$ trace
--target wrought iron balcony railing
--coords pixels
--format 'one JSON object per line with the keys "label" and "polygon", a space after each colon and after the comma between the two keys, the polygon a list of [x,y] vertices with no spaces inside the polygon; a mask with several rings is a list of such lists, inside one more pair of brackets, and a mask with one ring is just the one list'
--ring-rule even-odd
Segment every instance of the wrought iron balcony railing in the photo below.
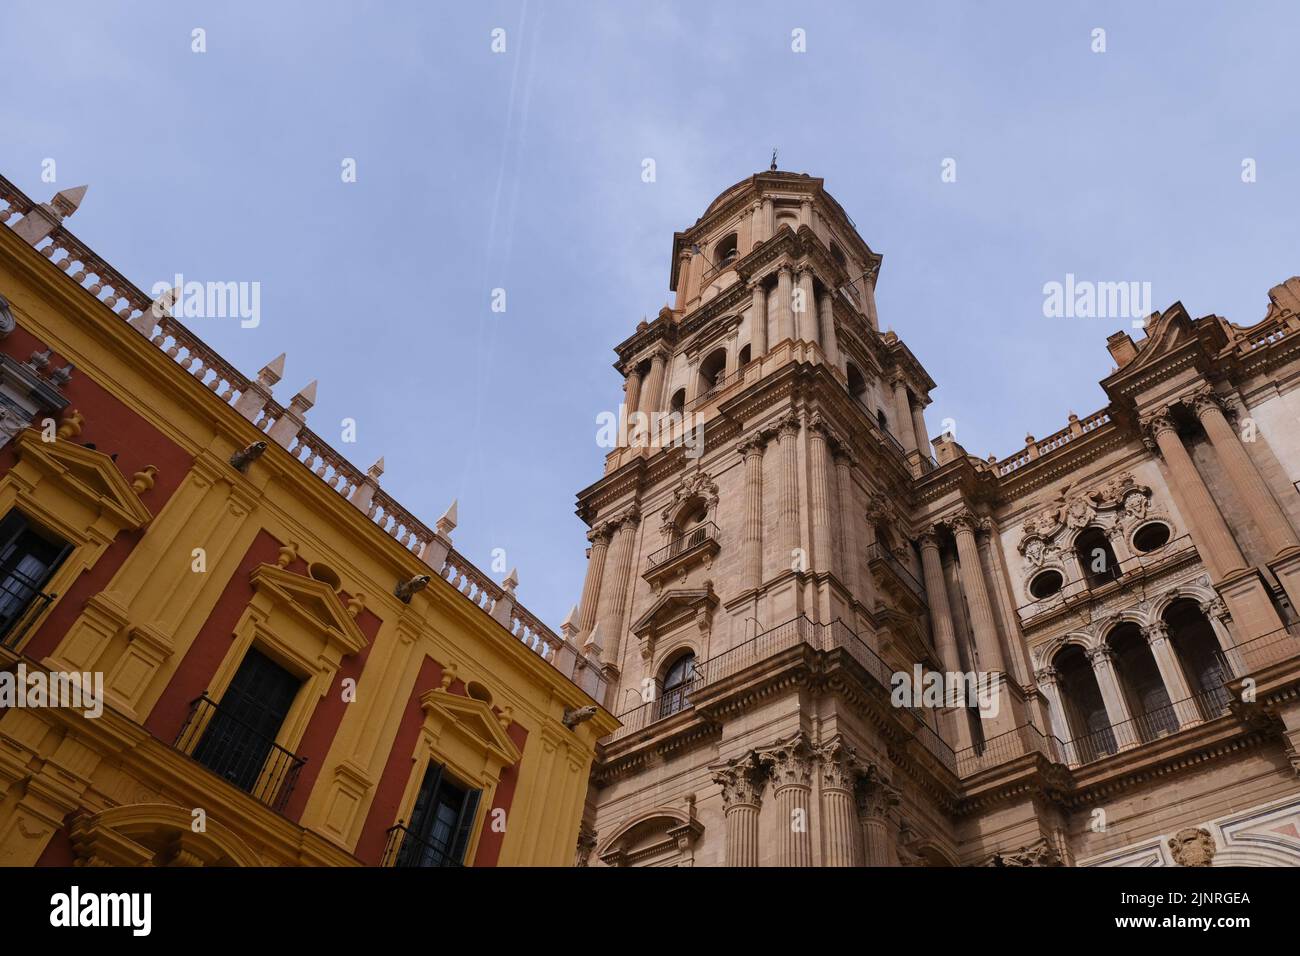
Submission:
{"label": "wrought iron balcony railing", "polygon": [[0,646],[14,649],[57,595],[41,591],[37,583],[16,570],[12,570],[0,587]]}
{"label": "wrought iron balcony railing", "polygon": [[1215,686],[1183,700],[1157,707],[1117,724],[1105,726],[1066,742],[1062,750],[1063,762],[1071,766],[1087,764],[1115,754],[1171,735],[1185,728],[1215,719],[1227,711],[1230,698],[1228,691],[1222,686]]}
{"label": "wrought iron balcony railing", "polygon": [[388,829],[386,845],[381,866],[388,867],[439,868],[446,867],[461,868],[464,864],[450,853],[448,847],[438,842],[422,840],[418,837],[401,821]]}
{"label": "wrought iron balcony railing", "polygon": [[712,522],[707,522],[680,534],[669,544],[651,554],[647,559],[647,568],[652,569],[682,554],[710,541],[717,542],[720,536],[717,526]]}
{"label": "wrought iron balcony railing", "polygon": [[1261,636],[1233,644],[1218,652],[1220,667],[1227,678],[1240,677],[1295,657],[1300,657],[1300,625],[1290,624]]}
{"label": "wrought iron balcony railing", "polygon": [[305,760],[280,746],[204,694],[192,702],[190,713],[180,731],[174,746],[218,776],[226,780],[277,812],[283,812]]}

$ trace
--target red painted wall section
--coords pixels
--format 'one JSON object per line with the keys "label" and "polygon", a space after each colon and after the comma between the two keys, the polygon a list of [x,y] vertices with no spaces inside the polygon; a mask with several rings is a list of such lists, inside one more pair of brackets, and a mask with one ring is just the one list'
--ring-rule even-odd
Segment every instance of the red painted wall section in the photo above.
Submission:
{"label": "red painted wall section", "polygon": [[71,867],[75,865],[76,856],[70,838],[69,826],[65,824],[54,833],[35,865],[39,867]]}
{"label": "red painted wall section", "polygon": [[[351,704],[343,699],[343,681],[349,678],[357,682],[368,658],[382,621],[367,608],[357,616],[356,622],[369,642],[358,654],[344,658],[331,688],[317,704],[298,748],[298,755],[306,759],[293,792],[285,808],[285,816],[298,822],[347,709]],[[350,596],[345,592],[340,595],[345,606]]]}
{"label": "red painted wall section", "polygon": [[[439,686],[443,669],[440,663],[427,655],[422,663],[383,770],[354,855],[368,865],[377,866],[381,864],[387,840],[387,830],[397,823],[401,800],[412,770],[412,758],[425,717],[419,698],[427,691]],[[491,815],[489,811],[472,866],[496,866],[504,834],[491,832]],[[491,809],[504,809],[508,813],[517,787],[519,763],[503,770]],[[512,723],[507,733],[522,751],[528,731],[517,723]],[[449,693],[466,696],[465,682],[456,680],[449,687]]]}
{"label": "red painted wall section", "polygon": [[[484,827],[473,863],[474,867],[493,867],[497,865],[506,832],[495,832],[492,827],[495,810],[504,810],[506,827],[509,828],[509,812],[517,786],[521,761],[503,770],[502,774],[495,793],[493,805],[485,820]],[[527,730],[517,723],[512,723],[507,733],[522,754],[528,734]]]}
{"label": "red painted wall section", "polygon": [[[61,391],[72,400],[67,408],[79,410],[85,418],[82,434],[71,440],[79,444],[94,444],[99,452],[118,455],[116,465],[127,480],[150,463],[159,469],[155,486],[140,497],[153,514],[158,514],[192,467],[191,456],[77,368]],[[148,528],[119,534],[94,567],[84,572],[62,597],[23,650],[30,657],[40,660],[52,652],[75,619],[80,615],[87,600],[104,589]],[[45,345],[20,327],[3,341],[3,352],[20,361],[27,361],[34,351],[44,351]],[[0,450],[0,476],[8,472],[17,459],[13,442]],[[67,363],[61,355],[53,354],[48,369],[56,369]]]}
{"label": "red painted wall section", "polygon": [[[255,593],[249,576],[257,565],[275,562],[281,543],[268,532],[261,530],[229,580],[172,678],[145,721],[145,728],[168,744],[174,741],[189,713],[191,703],[204,692],[230,647],[235,626]],[[301,573],[305,572],[306,564],[300,559],[288,569]]]}

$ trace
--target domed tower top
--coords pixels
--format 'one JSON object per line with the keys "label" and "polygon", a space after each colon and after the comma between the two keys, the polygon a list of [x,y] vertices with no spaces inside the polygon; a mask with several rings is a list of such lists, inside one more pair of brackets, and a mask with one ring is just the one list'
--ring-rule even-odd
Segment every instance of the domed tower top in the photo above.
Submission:
{"label": "domed tower top", "polygon": [[692,226],[674,234],[669,288],[677,293],[673,311],[684,314],[708,301],[738,278],[733,266],[786,228],[797,234],[805,225],[823,243],[838,266],[849,298],[867,317],[874,328],[878,328],[874,305],[874,285],[881,259],[860,236],[854,222],[824,186],[823,179],[806,174],[771,169],[754,174],[721,192]]}

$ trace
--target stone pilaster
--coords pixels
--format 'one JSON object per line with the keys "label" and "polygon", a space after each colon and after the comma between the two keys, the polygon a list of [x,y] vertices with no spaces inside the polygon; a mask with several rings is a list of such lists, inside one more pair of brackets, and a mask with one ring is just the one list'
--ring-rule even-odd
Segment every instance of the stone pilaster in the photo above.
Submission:
{"label": "stone pilaster", "polygon": [[751,349],[751,360],[760,358],[767,353],[768,345],[768,336],[767,332],[768,318],[767,293],[761,281],[754,284],[752,294],[751,329],[750,341]]}
{"label": "stone pilaster", "polygon": [[1055,667],[1048,665],[1036,671],[1034,676],[1039,689],[1046,699],[1051,730],[1052,734],[1063,744],[1070,740],[1071,736],[1060,693],[1059,673]]}
{"label": "stone pilaster", "polygon": [[1226,419],[1218,397],[1208,390],[1197,395],[1194,400],[1195,411],[1236,492],[1247,508],[1254,522],[1264,537],[1271,557],[1300,546],[1300,541],[1288,518],[1273,496],[1240,440],[1238,434]]}
{"label": "stone pilaster", "polygon": [[832,529],[829,444],[830,438],[828,427],[820,416],[814,416],[809,425],[810,482],[811,534],[813,545],[813,555],[812,568],[819,574],[832,571],[831,556],[832,551],[831,538]]}
{"label": "stone pilaster", "polygon": [[637,411],[639,406],[642,386],[642,374],[635,367],[627,377],[625,383],[625,392],[623,406],[624,411],[623,418]]}
{"label": "stone pilaster", "polygon": [[897,857],[888,817],[890,811],[900,803],[900,793],[882,777],[873,765],[859,779],[857,790],[857,803],[860,827],[862,831],[866,865],[870,867],[897,867]]}
{"label": "stone pilaster", "polygon": [[797,442],[800,423],[797,417],[791,415],[777,425],[780,455],[779,464],[780,483],[778,488],[781,553],[781,569],[790,567],[794,553],[800,548],[799,502],[799,482],[797,452]]}
{"label": "stone pilaster", "polygon": [[819,345],[817,314],[817,302],[814,290],[812,270],[810,266],[801,266],[798,272],[798,286],[800,293],[799,310],[796,315],[797,325],[797,339]]}
{"label": "stone pilaster", "polygon": [[602,585],[599,619],[599,628],[603,643],[603,662],[618,666],[620,658],[624,612],[628,594],[636,531],[640,518],[639,511],[634,508],[619,519],[617,534],[614,539],[607,559],[612,573],[607,589]]}
{"label": "stone pilaster", "polygon": [[784,866],[804,867],[812,865],[812,850],[809,813],[809,800],[813,762],[813,754],[804,734],[800,732],[788,739],[759,752],[760,764],[768,769],[772,778],[778,828],[777,865]]}
{"label": "stone pilaster", "polygon": [[820,322],[821,344],[828,363],[837,369],[841,368],[841,360],[838,347],[838,341],[834,318],[834,293],[825,289],[820,297]]}
{"label": "stone pilaster", "polygon": [[646,379],[642,386],[639,398],[638,410],[649,415],[663,410],[663,391],[666,361],[666,357],[663,351],[656,351],[651,358],[651,367]]}
{"label": "stone pilaster", "polygon": [[794,340],[796,336],[792,306],[792,271],[790,266],[784,265],[779,268],[776,289],[777,302],[776,307],[777,329],[777,339],[778,343],[789,340]]}
{"label": "stone pilaster", "polygon": [[979,669],[986,672],[1001,673],[1005,671],[995,620],[986,586],[975,536],[979,520],[967,511],[953,518],[952,528],[957,547],[961,582],[969,607]]}
{"label": "stone pilaster", "polygon": [[713,781],[721,786],[726,826],[726,864],[735,867],[755,867],[759,865],[759,820],[765,776],[753,752],[711,768]]}
{"label": "stone pilaster", "polygon": [[763,496],[763,461],[766,438],[761,435],[754,435],[737,446],[737,451],[743,456],[745,479],[745,500],[744,523],[742,531],[742,549],[744,573],[744,589],[755,590],[761,587],[763,579],[762,542]]}
{"label": "stone pilaster", "polygon": [[862,832],[856,818],[855,786],[861,767],[854,749],[837,736],[818,750],[817,755],[819,772],[822,844],[824,853],[823,865],[833,867],[858,867],[863,865]]}
{"label": "stone pilaster", "polygon": [[895,403],[895,415],[900,440],[906,452],[910,455],[918,450],[906,380],[901,374],[895,374],[890,381]]}
{"label": "stone pilaster", "polygon": [[839,525],[841,532],[840,572],[845,586],[854,600],[862,601],[858,529],[859,515],[855,502],[852,472],[854,457],[842,443],[835,450],[834,461],[837,481]]}
{"label": "stone pilaster", "polygon": [[601,589],[611,532],[610,524],[602,521],[587,534],[591,547],[579,609],[579,639],[585,638],[596,624]]}

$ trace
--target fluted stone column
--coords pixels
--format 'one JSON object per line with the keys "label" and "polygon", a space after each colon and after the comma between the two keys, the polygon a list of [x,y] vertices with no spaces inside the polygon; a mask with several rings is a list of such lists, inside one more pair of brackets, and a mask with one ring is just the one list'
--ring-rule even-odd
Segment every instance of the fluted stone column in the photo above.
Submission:
{"label": "fluted stone column", "polygon": [[587,536],[591,546],[580,604],[579,617],[579,638],[585,638],[596,624],[602,583],[611,531],[609,522],[602,522],[590,530]]}
{"label": "fluted stone column", "polygon": [[828,363],[837,368],[841,368],[841,360],[838,347],[838,342],[834,319],[834,299],[832,291],[824,289],[820,299],[820,332],[822,347]]}
{"label": "fluted stone column", "polygon": [[774,207],[771,198],[763,198],[760,216],[760,222],[762,225],[762,235],[764,240],[769,239],[773,236],[775,231],[774,220]]}
{"label": "fluted stone column", "polygon": [[923,532],[919,537],[923,574],[936,648],[945,669],[952,674],[961,672],[960,656],[941,562],[938,536],[932,528]]}
{"label": "fluted stone column", "polygon": [[800,424],[798,418],[792,415],[779,423],[778,428],[780,457],[779,462],[780,483],[778,488],[780,541],[782,549],[782,569],[790,567],[794,554],[800,547],[797,441]]}
{"label": "fluted stone column", "polygon": [[689,249],[683,249],[679,256],[676,292],[674,307],[676,311],[683,311],[688,300],[687,297],[690,267],[690,254]]}
{"label": "fluted stone column", "polygon": [[663,351],[656,351],[651,358],[651,366],[647,377],[641,388],[639,399],[638,411],[648,414],[652,414],[662,410],[663,391],[666,361],[666,357]]}
{"label": "fluted stone column", "polygon": [[897,867],[897,858],[888,818],[889,811],[900,803],[900,793],[879,775],[872,766],[860,780],[857,791],[859,822],[862,831],[866,865],[870,867]]}
{"label": "fluted stone column", "polygon": [[839,571],[844,580],[845,586],[855,600],[861,600],[860,563],[858,535],[858,516],[853,489],[852,469],[855,459],[845,446],[841,444],[835,450],[834,460],[837,481],[839,525],[842,535]]}
{"label": "fluted stone column", "polygon": [[813,761],[811,748],[803,734],[799,733],[785,741],[759,752],[759,760],[772,777],[778,827],[777,862],[779,866],[802,867],[812,866],[812,847],[808,809]]}
{"label": "fluted stone column", "polygon": [[776,290],[777,301],[776,306],[777,328],[777,342],[796,339],[796,335],[792,307],[792,271],[790,266],[782,265],[779,269]]}
{"label": "fluted stone column", "polygon": [[895,414],[901,442],[906,452],[910,453],[918,451],[906,381],[902,375],[895,375],[891,380],[891,386],[893,391],[895,406]]}
{"label": "fluted stone column", "polygon": [[767,293],[761,281],[755,283],[752,293],[751,346],[751,360],[758,359],[767,353],[768,345],[768,337],[767,333],[768,323]]}
{"label": "fluted stone column", "polygon": [[1123,750],[1136,746],[1139,741],[1126,700],[1123,694],[1114,665],[1114,649],[1107,644],[1103,644],[1086,651],[1101,693],[1108,720],[1118,748]]}
{"label": "fluted stone column", "polygon": [[1287,516],[1277,502],[1242,444],[1236,431],[1227,421],[1218,398],[1207,392],[1197,396],[1194,401],[1195,411],[1239,498],[1243,501],[1266,543],[1271,557],[1293,548],[1300,547],[1300,541]]}
{"label": "fluted stone column", "polygon": [[618,666],[623,630],[623,621],[634,551],[636,529],[640,519],[639,511],[634,509],[619,520],[618,532],[613,541],[607,559],[611,572],[607,591],[603,585],[599,625],[603,646],[602,659],[604,663]]}
{"label": "fluted stone column", "polygon": [[812,270],[807,266],[801,266],[798,273],[798,287],[801,293],[800,297],[799,310],[796,315],[797,327],[797,338],[802,341],[820,344],[817,326],[817,301],[815,295]]}
{"label": "fluted stone column", "polygon": [[642,374],[635,367],[627,377],[625,384],[624,411],[624,417],[638,411],[642,385]]}
{"label": "fluted stone column", "polygon": [[744,589],[755,590],[761,587],[763,579],[762,552],[763,489],[762,485],[764,449],[766,445],[766,436],[757,433],[738,445],[736,450],[743,456],[745,479],[745,501],[744,524],[742,531],[742,547],[744,574]]}
{"label": "fluted stone column", "polygon": [[1171,487],[1203,561],[1207,566],[1216,582],[1234,572],[1246,568],[1246,562],[1218,508],[1176,431],[1176,426],[1167,409],[1163,409],[1143,420],[1143,424],[1157,445],[1170,473]]}
{"label": "fluted stone column", "polygon": [[822,843],[825,855],[822,865],[832,867],[858,867],[863,865],[862,833],[857,818],[854,790],[860,767],[855,750],[837,736],[818,750]]}
{"label": "fluted stone column", "polygon": [[[1171,704],[1179,704],[1189,699],[1192,694],[1170,639],[1168,627],[1164,622],[1158,622],[1141,630],[1150,648]],[[1174,711],[1181,727],[1188,727],[1202,722],[1194,706],[1183,704]]]}
{"label": "fluted stone column", "polygon": [[809,428],[810,479],[811,483],[810,496],[813,551],[812,568],[819,574],[831,571],[831,534],[832,530],[829,444],[830,438],[828,426],[820,416],[814,416]]}
{"label": "fluted stone column", "polygon": [[754,754],[751,753],[713,768],[713,781],[721,785],[726,829],[726,864],[733,867],[755,867],[759,865],[759,824],[762,795],[765,783],[763,774]]}
{"label": "fluted stone column", "polygon": [[958,551],[960,578],[969,608],[980,671],[1003,673],[1005,669],[991,604],[986,586],[975,536],[978,519],[967,511],[953,518],[952,528]]}
{"label": "fluted stone column", "polygon": [[933,452],[928,438],[928,432],[924,417],[923,410],[919,404],[911,404],[910,408],[912,417],[914,432],[918,450],[922,457],[928,459]]}

